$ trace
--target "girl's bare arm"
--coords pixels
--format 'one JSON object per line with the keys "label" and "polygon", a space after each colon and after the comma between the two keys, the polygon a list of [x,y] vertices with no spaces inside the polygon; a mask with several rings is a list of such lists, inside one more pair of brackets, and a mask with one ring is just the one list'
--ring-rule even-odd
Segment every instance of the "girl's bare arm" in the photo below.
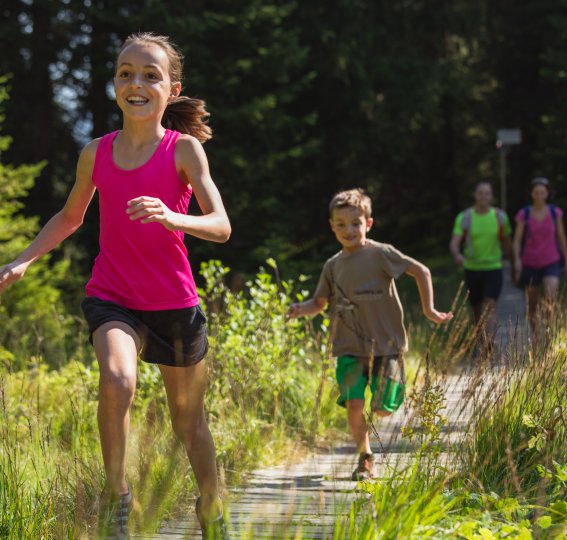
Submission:
{"label": "girl's bare arm", "polygon": [[127,212],[132,220],[140,219],[142,223],[159,222],[169,230],[178,230],[201,239],[217,242],[226,242],[231,235],[231,226],[219,192],[210,175],[207,158],[202,146],[195,138],[188,136],[181,136],[177,142],[176,147],[176,161],[180,175],[191,185],[203,215],[199,216],[182,214],[171,211],[160,199],[145,196],[141,196],[129,201]]}
{"label": "girl's bare arm", "polygon": [[49,220],[26,249],[12,262],[0,267],[0,294],[9,286],[23,277],[28,267],[39,258],[50,251],[76,230],[82,224],[86,210],[95,192],[95,187],[92,181],[92,174],[98,141],[96,140],[88,144],[81,153],[77,165],[76,179],[64,207]]}

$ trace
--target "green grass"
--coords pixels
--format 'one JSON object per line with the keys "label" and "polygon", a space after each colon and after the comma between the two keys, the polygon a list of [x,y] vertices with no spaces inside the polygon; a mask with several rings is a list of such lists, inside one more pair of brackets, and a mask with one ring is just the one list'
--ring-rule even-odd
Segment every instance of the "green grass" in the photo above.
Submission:
{"label": "green grass", "polygon": [[[402,433],[417,449],[408,462],[392,464],[378,481],[358,485],[355,501],[336,522],[333,539],[422,539],[561,538],[567,522],[566,418],[567,414],[567,331],[562,319],[552,331],[547,346],[530,349],[530,355],[509,349],[504,369],[490,377],[486,358],[479,358],[469,380],[471,419],[463,440],[449,446],[443,438],[445,397],[442,382],[449,371],[461,368],[473,345],[467,308],[462,293],[452,305],[456,318],[447,328],[431,327],[410,298],[405,300],[412,345],[408,355],[410,390],[408,397],[416,412]],[[282,281],[273,262],[268,260],[269,271],[261,270],[239,294],[229,291],[224,284],[228,270],[216,261],[203,267],[206,284],[202,292],[209,320],[211,381],[206,400],[208,419],[216,442],[220,470],[225,486],[238,485],[259,460],[265,464],[277,462],[297,443],[308,446],[330,434],[346,433],[344,411],[335,405],[334,365],[328,354],[328,320],[322,319],[285,321],[284,313],[291,299],[306,297],[301,278],[296,282]],[[98,369],[91,349],[82,344],[58,370],[47,367],[60,364],[40,355],[21,356],[0,368],[0,539],[83,538],[91,537],[104,478],[96,422]],[[134,513],[135,531],[154,531],[162,519],[190,513],[196,487],[188,462],[170,429],[164,389],[157,368],[141,363],[132,415],[128,478],[144,512]],[[273,538],[301,538],[301,530],[287,528]]]}
{"label": "green grass", "polygon": [[[335,398],[330,365],[326,359],[324,341],[328,322],[321,318],[317,330],[310,321],[285,321],[288,300],[298,289],[293,283],[280,281],[276,272],[261,271],[246,287],[246,293],[233,293],[226,288],[223,278],[227,271],[217,262],[202,268],[207,281],[203,295],[209,320],[210,352],[208,359],[211,379],[206,398],[208,420],[215,439],[221,477],[227,486],[237,484],[247,471],[261,464],[277,462],[299,440],[312,441],[322,434],[327,426],[342,426],[343,421],[333,404]],[[70,361],[57,370],[47,366],[58,364],[40,356],[20,357],[12,364],[25,367],[12,372],[10,362],[5,362],[0,371],[0,538],[85,538],[92,533],[104,480],[96,419],[98,384],[98,368],[91,349],[81,346]],[[186,456],[170,430],[165,392],[157,367],[140,363],[135,401],[132,410],[128,479],[144,513],[135,513],[134,529],[142,531],[154,530],[162,519],[192,511],[196,487]]]}

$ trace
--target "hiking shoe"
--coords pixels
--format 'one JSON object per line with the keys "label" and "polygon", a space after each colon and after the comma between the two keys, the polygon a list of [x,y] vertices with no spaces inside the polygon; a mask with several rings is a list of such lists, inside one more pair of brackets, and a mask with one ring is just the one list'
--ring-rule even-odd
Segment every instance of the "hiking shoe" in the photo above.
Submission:
{"label": "hiking shoe", "polygon": [[130,490],[126,494],[118,496],[114,495],[110,495],[102,502],[99,514],[99,521],[97,538],[100,540],[126,540],[130,539],[128,527],[128,522],[129,514],[132,508],[133,498]]}
{"label": "hiking shoe", "polygon": [[229,540],[228,528],[222,510],[219,516],[213,520],[208,520],[202,515],[201,508],[201,499],[199,496],[196,501],[195,510],[201,528],[203,540]]}
{"label": "hiking shoe", "polygon": [[359,455],[359,460],[358,465],[352,474],[352,481],[360,481],[372,479],[377,476],[377,471],[376,469],[374,455],[370,454],[363,453]]}

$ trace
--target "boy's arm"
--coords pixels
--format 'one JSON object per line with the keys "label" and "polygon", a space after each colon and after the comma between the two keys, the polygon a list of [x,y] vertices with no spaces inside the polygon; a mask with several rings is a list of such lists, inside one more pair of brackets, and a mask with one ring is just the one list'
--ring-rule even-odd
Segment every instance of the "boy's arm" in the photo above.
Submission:
{"label": "boy's arm", "polygon": [[405,273],[413,277],[416,281],[422,305],[423,311],[426,317],[434,322],[439,323],[447,322],[452,319],[453,315],[451,312],[447,313],[439,312],[434,308],[433,293],[431,274],[428,268],[424,265],[416,261],[407,268]]}
{"label": "boy's arm", "polygon": [[328,300],[322,297],[315,297],[311,299],[301,303],[296,303],[291,305],[287,313],[287,318],[295,318],[303,316],[308,316],[315,315],[319,313],[324,310],[327,304]]}

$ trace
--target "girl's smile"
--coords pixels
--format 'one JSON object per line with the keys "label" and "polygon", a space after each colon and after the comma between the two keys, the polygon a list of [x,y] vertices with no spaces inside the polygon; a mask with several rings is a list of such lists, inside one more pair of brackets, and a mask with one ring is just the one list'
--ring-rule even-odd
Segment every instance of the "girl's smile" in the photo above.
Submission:
{"label": "girl's smile", "polygon": [[134,43],[123,50],[118,59],[114,83],[117,103],[125,115],[140,120],[161,116],[170,99],[178,95],[181,89],[181,83],[172,83],[169,74],[169,60],[164,50],[157,45],[144,43]]}

